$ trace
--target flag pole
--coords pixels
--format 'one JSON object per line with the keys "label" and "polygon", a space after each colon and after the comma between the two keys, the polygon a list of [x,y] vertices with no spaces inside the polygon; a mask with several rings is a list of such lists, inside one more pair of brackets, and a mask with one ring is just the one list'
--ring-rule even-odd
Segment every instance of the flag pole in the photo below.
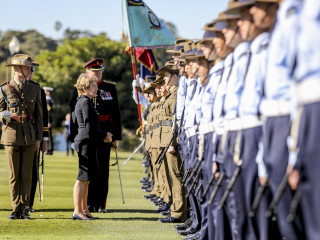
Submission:
{"label": "flag pole", "polygon": [[[138,80],[136,78],[136,59],[135,52],[133,47],[130,47],[130,49],[132,64],[133,74],[134,80]],[[138,87],[135,87],[137,102],[137,106],[139,119],[140,127],[142,126],[141,112],[140,108],[140,104],[138,91]]]}

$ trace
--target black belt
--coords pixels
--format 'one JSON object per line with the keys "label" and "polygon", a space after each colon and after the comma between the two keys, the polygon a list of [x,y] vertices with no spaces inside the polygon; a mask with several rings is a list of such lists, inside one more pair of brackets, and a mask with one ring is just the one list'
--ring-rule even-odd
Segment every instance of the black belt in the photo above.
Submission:
{"label": "black belt", "polygon": [[161,126],[172,126],[172,120],[164,120],[162,121],[161,122]]}

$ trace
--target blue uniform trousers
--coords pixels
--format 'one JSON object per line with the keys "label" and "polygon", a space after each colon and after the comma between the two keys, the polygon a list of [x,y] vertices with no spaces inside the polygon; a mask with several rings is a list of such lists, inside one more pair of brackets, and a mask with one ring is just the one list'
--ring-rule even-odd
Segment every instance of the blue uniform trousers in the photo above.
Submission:
{"label": "blue uniform trousers", "polygon": [[319,145],[320,135],[320,127],[319,123],[320,115],[320,102],[309,104],[304,105],[303,111],[300,124],[298,146],[300,150],[297,165],[300,171],[300,186],[302,191],[301,204],[302,213],[305,226],[307,239],[312,240],[320,239],[320,210],[319,206],[320,198],[320,149]]}
{"label": "blue uniform trousers", "polygon": [[[288,158],[289,156],[287,144],[287,138],[290,126],[290,116],[271,117],[267,118],[265,125],[264,142],[264,159],[267,170],[268,171],[270,188],[274,196],[285,174],[288,163]],[[293,198],[293,194],[289,186],[287,186],[277,206],[277,221],[281,235],[287,239],[304,239],[301,218],[302,216],[298,213],[295,219],[291,224],[286,219],[289,213],[290,208],[290,204]]]}

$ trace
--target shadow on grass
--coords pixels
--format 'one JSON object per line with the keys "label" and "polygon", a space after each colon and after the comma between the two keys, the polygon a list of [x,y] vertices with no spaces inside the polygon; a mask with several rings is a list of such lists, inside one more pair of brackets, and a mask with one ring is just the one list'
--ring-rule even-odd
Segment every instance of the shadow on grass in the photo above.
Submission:
{"label": "shadow on grass", "polygon": [[[104,220],[113,221],[152,221],[156,222],[159,218],[154,218],[136,217],[118,218],[104,218],[98,217],[98,218],[94,220],[85,221],[83,222],[87,222],[94,221],[92,222],[99,221],[106,221]],[[72,217],[68,218],[58,217],[54,218],[54,217],[52,218],[31,218],[31,220],[69,220],[67,219],[74,221],[80,221],[78,220],[73,220]],[[18,221],[20,220],[15,220]]]}
{"label": "shadow on grass", "polygon": [[152,210],[140,209],[107,209],[108,212],[106,213],[127,213],[125,212],[132,213],[157,213],[156,210]]}

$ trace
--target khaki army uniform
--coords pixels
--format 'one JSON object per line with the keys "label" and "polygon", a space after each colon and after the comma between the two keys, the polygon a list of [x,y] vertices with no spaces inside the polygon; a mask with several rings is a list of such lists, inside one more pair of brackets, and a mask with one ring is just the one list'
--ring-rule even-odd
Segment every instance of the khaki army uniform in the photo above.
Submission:
{"label": "khaki army uniform", "polygon": [[[152,103],[151,104],[147,118],[147,123],[145,129],[146,136],[145,145],[145,150],[148,151],[151,149],[151,145],[153,128],[153,122],[155,119],[154,111],[156,108],[158,104],[158,101]],[[151,155],[152,173],[152,174],[154,178],[154,185],[151,194],[156,195],[159,197],[160,195],[160,191],[158,179],[158,175],[156,169],[155,163],[156,159]]]}
{"label": "khaki army uniform", "polygon": [[[155,107],[153,111],[152,117],[153,125],[153,129],[151,145],[152,153],[152,163],[155,163],[161,151],[160,150],[160,145],[161,139],[160,141],[161,126],[159,121],[159,117],[161,109],[162,104],[165,98],[161,98],[159,101],[155,102]],[[163,167],[162,166],[157,174],[158,180],[158,186],[156,190],[160,196],[165,202],[169,203],[171,195],[170,189],[168,183],[168,175],[166,171],[166,168]],[[160,165],[155,165],[155,169],[156,168]]]}
{"label": "khaki army uniform", "polygon": [[[172,195],[171,216],[175,218],[182,219],[186,218],[187,209],[185,194],[185,189],[181,183],[182,177],[179,173],[179,170],[182,163],[178,150],[173,153],[166,152],[166,163],[165,167],[168,169],[169,175],[169,182]],[[173,135],[172,128],[174,117],[176,105],[177,94],[178,86],[172,86],[162,105],[159,118],[161,123],[161,138],[160,147],[167,147]],[[171,144],[171,145],[177,147],[176,137],[175,136]]]}
{"label": "khaki army uniform", "polygon": [[[5,147],[6,156],[9,169],[9,180],[11,200],[11,204],[15,212],[19,212],[29,207],[29,203],[32,175],[32,168],[35,151],[35,145],[37,140],[41,141],[43,125],[41,95],[40,86],[36,83],[32,81],[25,81],[23,85],[19,87],[17,82],[13,80],[8,84],[3,84],[1,87],[0,100],[0,112],[8,109],[11,114],[11,118],[7,119],[0,117],[0,120],[3,122],[1,142]],[[14,90],[13,92],[10,86],[11,86]],[[20,95],[21,99],[17,96]]]}

